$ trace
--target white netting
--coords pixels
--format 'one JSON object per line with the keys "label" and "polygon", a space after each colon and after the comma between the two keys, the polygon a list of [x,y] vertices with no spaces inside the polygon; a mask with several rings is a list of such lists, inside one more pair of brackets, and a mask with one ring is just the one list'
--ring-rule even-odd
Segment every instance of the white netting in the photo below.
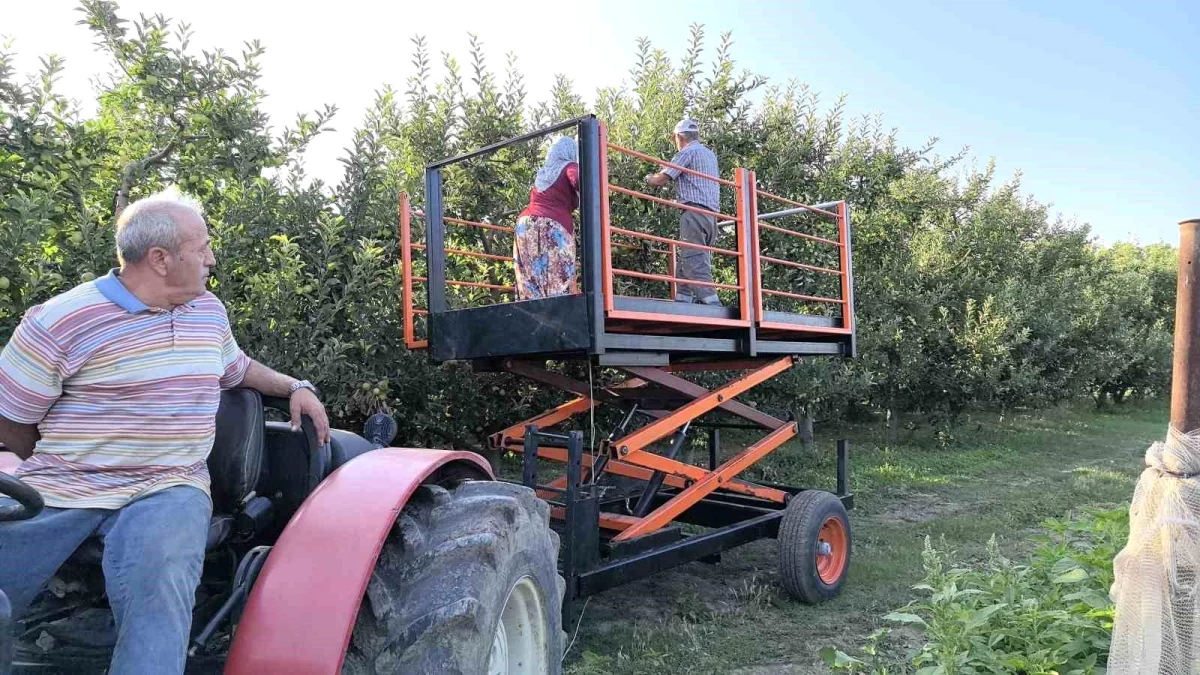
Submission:
{"label": "white netting", "polygon": [[1130,534],[1126,547],[1115,557],[1112,593],[1116,612],[1108,669],[1109,675],[1173,674],[1200,673],[1200,594],[1196,585],[1200,568],[1200,429],[1186,435],[1171,427],[1164,442],[1155,442],[1145,454],[1146,469],[1139,478],[1130,508]]}

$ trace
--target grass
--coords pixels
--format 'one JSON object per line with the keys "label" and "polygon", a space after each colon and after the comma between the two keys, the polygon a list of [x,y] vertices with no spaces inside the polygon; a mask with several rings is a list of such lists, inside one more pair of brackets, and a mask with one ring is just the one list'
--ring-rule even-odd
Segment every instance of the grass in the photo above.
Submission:
{"label": "grass", "polygon": [[913,432],[890,448],[883,443],[881,428],[864,426],[820,431],[813,451],[794,444],[783,447],[746,475],[770,481],[832,490],[834,470],[833,449],[836,438],[851,439],[851,485],[857,501],[851,516],[854,533],[854,558],[848,583],[839,599],[814,608],[787,599],[777,582],[775,542],[760,541],[726,553],[719,564],[690,564],[591,598],[566,663],[570,675],[605,673],[734,673],[745,675],[827,672],[817,653],[825,645],[851,651],[882,623],[881,616],[911,599],[910,587],[921,579],[920,555],[925,535],[944,536],[952,547],[964,553],[980,552],[994,533],[1008,556],[1020,556],[1041,521],[1086,507],[1120,505],[1130,498],[1146,447],[1165,433],[1167,414],[1164,402],[1100,413],[1086,406],[1014,414],[976,416],[957,431],[957,443],[941,448],[928,433]]}

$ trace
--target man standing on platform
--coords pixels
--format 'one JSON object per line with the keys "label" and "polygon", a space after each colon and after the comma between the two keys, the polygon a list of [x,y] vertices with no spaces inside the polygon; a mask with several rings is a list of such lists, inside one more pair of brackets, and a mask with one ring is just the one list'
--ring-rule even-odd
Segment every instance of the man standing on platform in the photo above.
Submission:
{"label": "man standing on platform", "polygon": [[[717,182],[668,166],[659,172],[646,176],[646,182],[653,187],[664,187],[672,180],[676,182],[677,199],[681,204],[713,212],[712,216],[690,210],[682,210],[680,225],[680,239],[685,242],[711,247],[715,245],[718,233],[716,213],[719,209],[719,186]],[[707,176],[719,177],[719,167],[716,155],[701,143],[698,123],[692,119],[684,119],[675,126],[673,136],[678,151],[670,163]],[[713,282],[710,251],[680,246],[678,272],[680,278],[709,283]],[[680,283],[675,301],[719,306],[721,304],[715,289],[710,286]]]}

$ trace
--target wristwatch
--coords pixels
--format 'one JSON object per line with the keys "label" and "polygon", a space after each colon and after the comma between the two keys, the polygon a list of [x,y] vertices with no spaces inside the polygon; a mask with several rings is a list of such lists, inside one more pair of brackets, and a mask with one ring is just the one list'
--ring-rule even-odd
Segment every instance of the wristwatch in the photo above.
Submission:
{"label": "wristwatch", "polygon": [[316,393],[316,387],[306,380],[299,380],[291,385],[289,391],[289,397],[302,388],[308,389]]}

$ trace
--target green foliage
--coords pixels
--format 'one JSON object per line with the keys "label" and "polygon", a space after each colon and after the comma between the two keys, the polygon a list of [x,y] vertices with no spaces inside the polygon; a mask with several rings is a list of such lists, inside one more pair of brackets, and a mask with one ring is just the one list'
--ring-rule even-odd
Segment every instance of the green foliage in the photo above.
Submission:
{"label": "green foliage", "polygon": [[[354,132],[336,186],[310,179],[303,159],[307,145],[331,125],[337,108],[327,105],[274,132],[261,109],[260,45],[250,41],[239,54],[195,48],[190,28],[158,15],[127,21],[109,0],[82,0],[79,13],[109,65],[98,79],[98,112],[87,117],[54,90],[63,62],[48,56],[31,78],[14,73],[11,44],[0,50],[0,341],[6,340],[26,309],[113,266],[112,222],[127,202],[174,183],[204,201],[219,261],[211,284],[230,310],[236,336],[248,353],[280,370],[306,376],[323,388],[335,417],[347,425],[381,407],[397,411],[404,443],[478,447],[487,434],[555,401],[528,384],[455,366],[437,367],[402,345],[395,205],[402,190],[423,202],[423,166],[589,110],[567,76],[559,75],[546,101],[530,102],[518,64],[510,56],[501,74],[490,69],[481,37],[472,36],[465,60],[443,53],[437,80],[430,44],[418,36],[412,44],[414,74],[400,91],[384,87]],[[846,198],[852,208],[860,360],[807,362],[754,393],[758,403],[830,420],[868,410],[935,425],[945,440],[968,407],[1041,405],[1085,394],[1105,403],[1161,393],[1168,385],[1176,254],[1170,246],[1096,246],[1085,227],[1048,221],[1045,207],[1020,193],[1018,180],[997,186],[991,168],[965,170],[962,157],[938,158],[933,145],[904,149],[878,118],[846,120],[841,100],[823,108],[818,94],[796,82],[772,84],[738,67],[731,35],[721,35],[710,57],[704,28],[694,25],[681,60],[642,40],[626,83],[598,91],[591,109],[609,125],[612,142],[660,157],[671,157],[670,129],[684,113],[699,119],[727,177],[735,165],[755,169],[762,190],[807,203]],[[446,210],[462,218],[508,223],[524,205],[545,144],[532,141],[446,170]],[[613,195],[613,222],[672,237],[679,227],[675,211]],[[836,268],[836,250],[817,242],[764,232],[763,247],[771,255]],[[765,287],[834,296],[836,279],[805,270],[767,265]],[[450,279],[504,285],[512,283],[512,263],[450,256],[447,273]],[[512,252],[507,234],[451,226],[447,245],[502,256]],[[617,250],[618,267],[665,273],[667,257],[656,246]],[[614,152],[609,166],[612,182],[639,189],[653,165]],[[494,290],[458,286],[448,294],[452,308],[501,300]],[[828,220],[809,215],[780,219],[779,225],[833,237]],[[662,283],[618,278],[619,293],[664,296]],[[734,280],[733,260],[717,262],[717,280]],[[770,309],[799,309],[793,300],[770,298]],[[732,190],[723,190],[721,210],[734,212]],[[417,242],[423,241],[423,223],[413,220]]]}
{"label": "green foliage", "polygon": [[1049,521],[1028,561],[1018,564],[1001,555],[994,536],[988,545],[985,560],[964,563],[943,545],[934,547],[927,536],[923,558],[926,577],[915,588],[923,597],[884,617],[890,623],[920,634],[923,644],[900,662],[888,649],[889,628],[871,635],[859,658],[829,647],[821,653],[833,670],[880,675],[915,672],[920,675],[954,675],[974,673],[1083,674],[1103,672],[1109,648],[1114,609],[1107,593],[1113,581],[1111,562],[1128,537],[1128,521],[1126,509],[1089,511],[1080,517]]}

